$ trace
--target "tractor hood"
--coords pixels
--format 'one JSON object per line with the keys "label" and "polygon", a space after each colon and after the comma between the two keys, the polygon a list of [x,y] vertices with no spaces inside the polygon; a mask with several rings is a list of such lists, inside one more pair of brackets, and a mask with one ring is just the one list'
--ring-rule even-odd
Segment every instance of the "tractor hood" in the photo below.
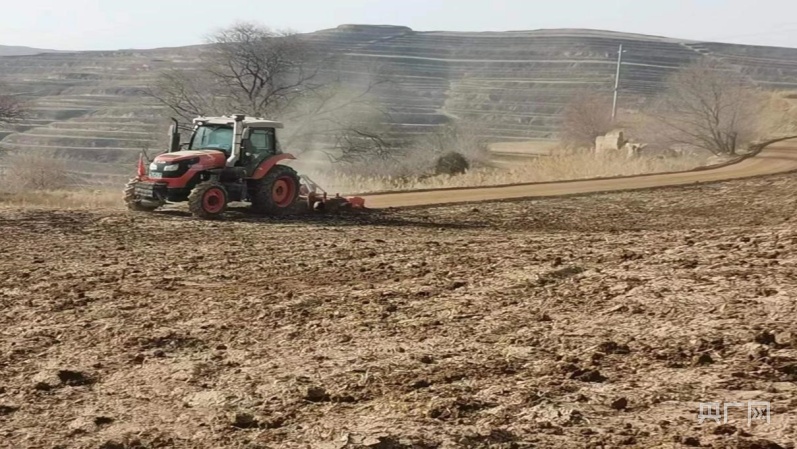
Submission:
{"label": "tractor hood", "polygon": [[224,152],[217,150],[187,150],[183,151],[172,152],[159,155],[154,158],[153,163],[158,164],[172,164],[188,160],[193,160],[197,163],[201,163],[207,168],[220,168],[225,166],[227,157]]}

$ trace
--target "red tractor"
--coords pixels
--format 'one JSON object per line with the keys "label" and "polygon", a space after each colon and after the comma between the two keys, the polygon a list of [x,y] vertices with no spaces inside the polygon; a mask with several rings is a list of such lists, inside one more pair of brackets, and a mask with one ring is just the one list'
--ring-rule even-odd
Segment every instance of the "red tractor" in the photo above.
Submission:
{"label": "red tractor", "polygon": [[124,201],[129,209],[137,211],[153,211],[168,202],[188,202],[188,209],[194,216],[202,218],[218,218],[224,213],[229,202],[249,201],[256,212],[271,215],[278,215],[296,211],[302,200],[313,210],[344,207],[363,208],[363,198],[327,198],[327,194],[305,176],[299,176],[293,168],[277,163],[294,158],[291,154],[282,153],[277,143],[276,129],[284,126],[278,122],[240,115],[217,117],[200,117],[193,120],[194,127],[189,142],[181,144],[176,121],[170,130],[170,151],[155,157],[147,167],[142,153],[136,176],[127,185],[124,192]]}

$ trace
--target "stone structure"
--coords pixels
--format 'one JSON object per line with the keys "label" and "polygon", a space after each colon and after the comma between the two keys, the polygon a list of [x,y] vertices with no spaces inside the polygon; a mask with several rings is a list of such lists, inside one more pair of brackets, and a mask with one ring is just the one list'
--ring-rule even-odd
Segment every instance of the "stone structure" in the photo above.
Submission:
{"label": "stone structure", "polygon": [[610,132],[603,136],[596,137],[594,152],[599,155],[624,154],[628,158],[638,157],[646,145],[639,143],[633,143],[628,140],[622,130],[616,130]]}

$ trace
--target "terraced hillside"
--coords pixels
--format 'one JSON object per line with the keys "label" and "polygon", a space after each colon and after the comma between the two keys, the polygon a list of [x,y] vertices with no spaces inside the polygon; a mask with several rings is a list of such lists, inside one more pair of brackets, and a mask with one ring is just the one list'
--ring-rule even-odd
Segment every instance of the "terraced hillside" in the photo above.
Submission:
{"label": "terraced hillside", "polygon": [[[618,45],[623,44],[626,50],[622,72],[621,108],[634,108],[661,89],[664,77],[698,58],[708,57],[723,61],[764,87],[775,89],[793,89],[797,84],[797,49],[746,46],[682,41],[677,39],[589,30],[547,30],[512,32],[461,33],[455,32],[417,32],[405,27],[346,25],[305,35],[329,53],[339,55],[345,71],[354,76],[376,68],[393,82],[380,85],[376,95],[391,109],[393,119],[405,134],[424,133],[455,117],[481,122],[495,141],[549,139],[555,135],[558,117],[565,103],[578,88],[590,86],[608,90],[612,88]],[[31,119],[0,134],[0,149],[49,150],[74,158],[77,170],[115,174],[125,173],[140,147],[157,146],[165,128],[164,111],[143,93],[160,70],[177,67],[196,68],[198,46],[134,51],[58,53],[0,58],[0,82],[10,86],[13,92],[36,99]]]}
{"label": "terraced hillside", "polygon": [[44,53],[48,53],[56,52],[56,50],[42,49],[23,46],[18,46],[0,45],[0,56],[19,56],[34,55]]}

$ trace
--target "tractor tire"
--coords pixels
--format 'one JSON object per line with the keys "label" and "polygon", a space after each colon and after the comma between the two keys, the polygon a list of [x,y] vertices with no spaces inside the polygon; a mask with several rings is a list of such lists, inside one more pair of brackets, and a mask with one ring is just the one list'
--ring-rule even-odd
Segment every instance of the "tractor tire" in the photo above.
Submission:
{"label": "tractor tire", "polygon": [[259,181],[251,193],[252,208],[255,213],[271,215],[282,215],[297,211],[295,210],[299,199],[300,187],[300,180],[295,170],[290,167],[281,165],[276,165]]}
{"label": "tractor tire", "polygon": [[196,185],[188,197],[188,208],[192,215],[198,218],[207,219],[215,219],[220,218],[227,209],[228,195],[226,190],[223,185],[216,181],[206,181]]}
{"label": "tractor tire", "polygon": [[140,199],[137,198],[135,194],[135,185],[141,180],[137,177],[130,180],[126,185],[124,191],[124,201],[128,209],[132,211],[143,212],[151,212],[158,208],[158,205],[147,204],[143,204]]}

